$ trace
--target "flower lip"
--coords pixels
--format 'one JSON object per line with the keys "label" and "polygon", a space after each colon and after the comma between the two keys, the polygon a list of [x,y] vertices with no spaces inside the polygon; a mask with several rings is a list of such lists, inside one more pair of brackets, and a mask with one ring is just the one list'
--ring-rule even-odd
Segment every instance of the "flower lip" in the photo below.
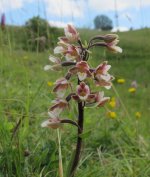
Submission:
{"label": "flower lip", "polygon": [[82,81],[86,79],[87,77],[91,77],[92,75],[92,74],[88,65],[86,61],[79,61],[81,62],[77,62],[76,66],[70,69],[69,72],[72,74],[77,74],[80,81]]}
{"label": "flower lip", "polygon": [[81,82],[80,85],[77,86],[77,94],[80,99],[84,101],[87,99],[90,93],[90,90],[88,85],[87,85],[83,82]]}

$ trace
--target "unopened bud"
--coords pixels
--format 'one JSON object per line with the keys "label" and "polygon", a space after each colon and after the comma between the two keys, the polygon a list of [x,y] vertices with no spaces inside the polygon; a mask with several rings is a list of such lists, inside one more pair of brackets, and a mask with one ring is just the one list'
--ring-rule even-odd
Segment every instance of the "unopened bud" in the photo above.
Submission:
{"label": "unopened bud", "polygon": [[118,39],[118,35],[114,34],[108,34],[104,36],[103,35],[103,39],[106,43],[110,43],[113,42],[113,41]]}

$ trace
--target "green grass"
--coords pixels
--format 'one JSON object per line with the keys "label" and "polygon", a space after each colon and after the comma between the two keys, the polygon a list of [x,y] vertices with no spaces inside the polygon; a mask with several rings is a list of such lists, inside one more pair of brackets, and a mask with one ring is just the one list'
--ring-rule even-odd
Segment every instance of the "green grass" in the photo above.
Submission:
{"label": "green grass", "polygon": [[[114,89],[106,91],[106,95],[115,97],[119,103],[117,107],[113,109],[107,106],[110,110],[115,111],[117,115],[117,119],[111,119],[106,116],[106,111],[104,108],[96,109],[85,109],[84,144],[84,149],[78,170],[76,176],[79,177],[150,177],[150,142],[149,138],[150,130],[150,120],[149,122],[150,109],[149,105],[150,101],[150,96],[149,92],[150,86],[149,80],[150,72],[150,40],[148,37],[150,33],[150,29],[143,30],[126,32],[127,33],[119,33],[120,39],[120,45],[124,51],[122,55],[111,54],[103,50],[100,51],[96,49],[92,50],[93,56],[90,60],[90,64],[94,66],[98,65],[103,60],[108,60],[112,67],[110,72],[117,78],[123,78],[127,81],[121,85],[114,81]],[[49,176],[53,177],[58,176],[58,146],[57,131],[49,129],[42,129],[40,125],[43,120],[47,119],[47,110],[55,96],[51,93],[52,87],[47,86],[48,81],[54,82],[59,77],[64,75],[65,71],[61,73],[46,72],[42,69],[49,62],[48,57],[51,51],[47,51],[40,53],[23,51],[19,43],[17,50],[13,50],[17,46],[15,38],[10,38],[10,35],[17,35],[9,32],[4,35],[1,32],[0,45],[0,137],[0,177],[6,176],[11,177],[40,177]],[[63,161],[64,173],[66,172],[68,163],[71,157],[71,153],[74,148],[76,140],[76,130],[69,126],[65,126],[61,132],[61,144]],[[92,36],[99,33],[99,31],[81,30],[82,37],[87,40]],[[138,82],[138,87],[135,94],[128,93],[128,89],[134,79]],[[66,112],[65,115],[72,119],[76,119],[76,107],[72,106],[72,111]],[[138,111],[141,112],[141,118],[137,120],[134,113]],[[14,130],[19,120],[22,120],[18,129]]]}

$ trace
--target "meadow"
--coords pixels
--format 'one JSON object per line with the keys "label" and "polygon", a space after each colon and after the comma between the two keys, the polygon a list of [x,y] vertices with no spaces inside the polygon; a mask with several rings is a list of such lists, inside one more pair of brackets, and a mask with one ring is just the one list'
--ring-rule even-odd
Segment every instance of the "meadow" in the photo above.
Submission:
{"label": "meadow", "polygon": [[[123,48],[123,54],[113,54],[103,50],[95,49],[91,51],[94,55],[90,59],[90,65],[95,66],[105,59],[112,65],[111,72],[116,78],[113,82],[113,86],[111,90],[106,91],[106,95],[111,97],[113,103],[108,103],[107,108],[93,109],[87,108],[85,111],[85,121],[83,138],[84,140],[84,146],[76,177],[150,177],[150,123],[149,119],[150,111],[150,84],[149,80],[150,76],[150,29],[146,28],[141,30],[118,33],[120,40],[119,46]],[[61,75],[62,77],[65,72],[60,73],[50,71],[46,72],[42,69],[48,62],[49,55],[53,53],[53,46],[43,52],[34,52],[30,50],[27,51],[23,50],[23,45],[20,36],[24,34],[19,28],[20,32],[15,32],[14,28],[9,28],[6,32],[0,31],[0,177],[52,177],[59,176],[58,171],[58,164],[59,160],[57,131],[41,128],[41,124],[43,120],[47,119],[47,110],[51,102],[54,98],[52,91],[53,86],[52,83]],[[64,174],[66,173],[68,164],[76,141],[76,130],[66,124],[61,131],[61,145]],[[82,41],[90,39],[94,35],[102,33],[96,30],[80,29]],[[71,111],[64,113],[68,118],[76,120],[77,110],[74,104]],[[133,81],[137,83],[135,90],[133,92],[128,90],[133,86]],[[115,112],[115,116],[111,116],[107,114],[108,109],[113,112]],[[121,84],[118,79],[125,80]],[[56,41],[54,41],[54,46],[56,45]],[[63,31],[59,32],[63,35]]]}

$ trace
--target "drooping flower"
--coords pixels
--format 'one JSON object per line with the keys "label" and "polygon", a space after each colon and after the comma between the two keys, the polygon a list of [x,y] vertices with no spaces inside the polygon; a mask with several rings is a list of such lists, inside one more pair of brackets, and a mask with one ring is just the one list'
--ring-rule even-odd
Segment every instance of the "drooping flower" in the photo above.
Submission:
{"label": "drooping flower", "polygon": [[89,107],[101,107],[105,105],[105,103],[109,101],[111,99],[108,97],[104,97],[104,92],[103,91],[101,92],[91,93],[88,97],[88,99],[86,101],[86,105],[84,106]]}
{"label": "drooping flower", "polygon": [[61,70],[62,66],[61,65],[61,60],[60,59],[55,57],[51,55],[50,57],[49,55],[49,60],[53,63],[55,64],[53,65],[46,65],[44,68],[45,71],[50,70],[54,71],[58,71]]}
{"label": "drooping flower", "polygon": [[94,71],[94,77],[96,84],[96,85],[105,87],[106,89],[110,89],[112,85],[111,81],[115,78],[109,74],[108,71],[111,67],[111,65],[107,65],[107,61],[105,61],[97,67]]}
{"label": "drooping flower", "polygon": [[51,108],[50,106],[48,113],[51,118],[55,118],[59,117],[59,114],[65,109],[69,107],[68,102],[65,100],[61,99],[57,99],[52,102],[54,104]]}
{"label": "drooping flower", "polygon": [[114,77],[109,74],[108,71],[111,67],[111,65],[107,65],[107,61],[105,61],[97,67],[94,71],[94,78],[97,86],[101,86],[107,88],[105,89],[110,89],[112,85],[112,83],[111,83],[114,78]]}
{"label": "drooping flower", "polygon": [[66,43],[62,41],[61,41],[57,43],[59,44],[57,45],[59,46],[55,47],[54,52],[55,54],[59,54],[64,55],[67,61],[72,61],[77,60],[75,61],[80,61],[80,48],[70,44]]}
{"label": "drooping flower", "polygon": [[101,78],[100,79],[95,81],[96,85],[99,86],[107,88],[105,89],[110,89],[112,85],[112,80],[114,80],[114,78],[112,75],[109,81],[107,81]]}
{"label": "drooping flower", "polygon": [[109,81],[111,77],[109,73],[108,75],[108,71],[111,67],[111,65],[107,65],[108,62],[106,61],[105,60],[102,64],[98,65],[99,66],[95,69],[94,74],[95,79],[98,80],[102,79],[106,81]]}
{"label": "drooping flower", "polygon": [[54,129],[60,128],[62,124],[61,123],[60,119],[58,118],[49,118],[49,119],[44,121],[41,125],[42,127],[46,127]]}
{"label": "drooping flower", "polygon": [[67,79],[63,78],[59,78],[61,79],[56,80],[55,84],[54,82],[55,88],[54,86],[53,92],[55,92],[56,93],[58,97],[62,98],[65,94],[67,89],[68,89],[68,87],[70,84]]}
{"label": "drooping flower", "polygon": [[104,104],[110,100],[110,97],[104,97],[104,92],[103,91],[101,92],[96,93],[95,102],[96,102],[96,106],[100,107],[103,106],[104,106]]}
{"label": "drooping flower", "polygon": [[128,92],[133,93],[135,93],[136,92],[136,88],[132,87],[128,89]]}
{"label": "drooping flower", "polygon": [[118,44],[119,40],[117,39],[116,39],[111,42],[106,43],[106,46],[109,51],[116,53],[122,53],[122,48],[118,47],[120,46],[115,46]]}
{"label": "drooping flower", "polygon": [[76,47],[72,45],[69,45],[67,51],[65,55],[66,60],[69,61],[74,61],[74,60],[78,61],[82,60],[80,58],[80,48]]}
{"label": "drooping flower", "polygon": [[121,78],[119,79],[117,79],[117,83],[122,84],[126,83],[125,82],[125,79]]}
{"label": "drooping flower", "polygon": [[70,69],[69,72],[72,74],[77,74],[80,81],[82,81],[86,79],[87,77],[91,77],[92,75],[92,74],[89,69],[90,69],[86,61],[79,61],[81,62],[77,62],[76,66]]}

